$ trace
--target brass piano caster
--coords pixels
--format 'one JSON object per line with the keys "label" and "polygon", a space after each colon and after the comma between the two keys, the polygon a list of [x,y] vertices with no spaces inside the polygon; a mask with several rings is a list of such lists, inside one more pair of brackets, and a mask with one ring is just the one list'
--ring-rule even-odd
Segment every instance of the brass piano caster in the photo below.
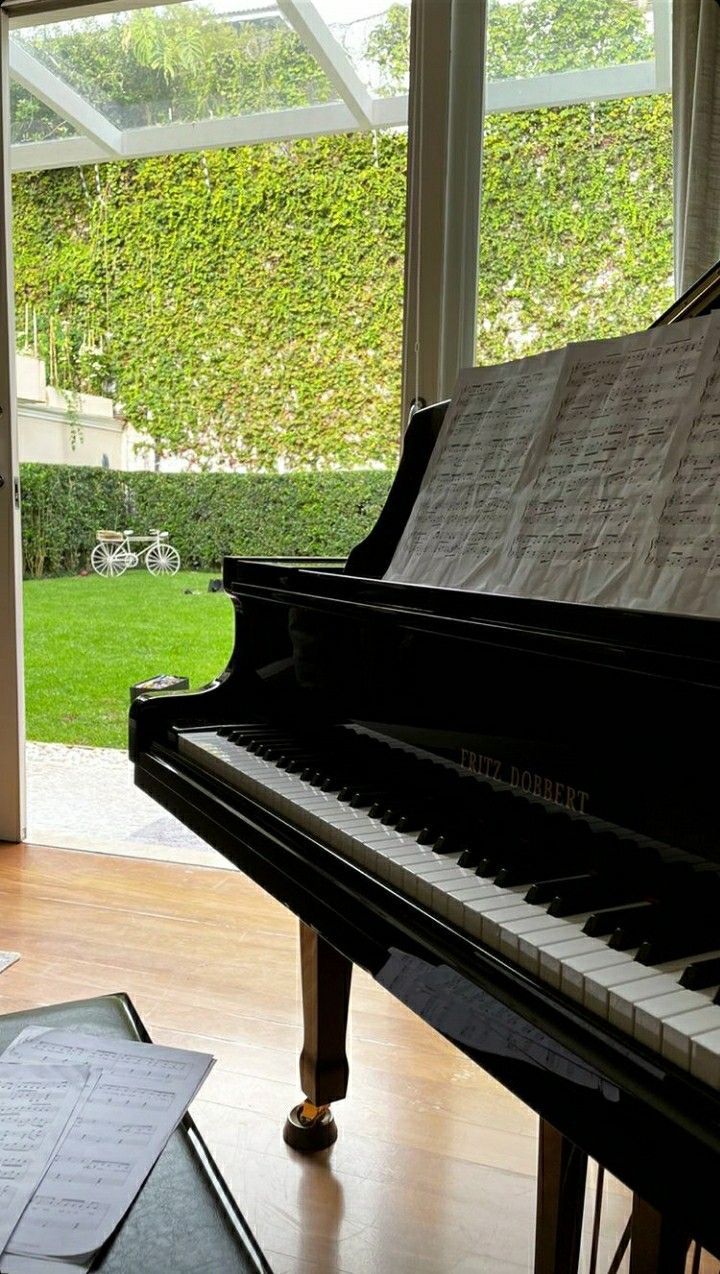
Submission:
{"label": "brass piano caster", "polygon": [[291,1109],[286,1121],[283,1132],[283,1140],[296,1151],[307,1154],[314,1153],[327,1148],[333,1144],[337,1138],[337,1126],[329,1106],[316,1106],[308,1099]]}

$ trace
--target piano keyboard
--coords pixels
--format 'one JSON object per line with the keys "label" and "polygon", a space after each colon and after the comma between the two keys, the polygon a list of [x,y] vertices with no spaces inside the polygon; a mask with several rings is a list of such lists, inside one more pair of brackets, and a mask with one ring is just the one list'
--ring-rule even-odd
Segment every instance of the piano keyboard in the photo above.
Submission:
{"label": "piano keyboard", "polygon": [[705,1083],[720,1089],[720,949],[716,920],[720,880],[718,865],[568,814],[462,771],[458,766],[358,727],[335,727],[322,735],[292,735],[266,725],[177,731],[180,753],[426,908]]}

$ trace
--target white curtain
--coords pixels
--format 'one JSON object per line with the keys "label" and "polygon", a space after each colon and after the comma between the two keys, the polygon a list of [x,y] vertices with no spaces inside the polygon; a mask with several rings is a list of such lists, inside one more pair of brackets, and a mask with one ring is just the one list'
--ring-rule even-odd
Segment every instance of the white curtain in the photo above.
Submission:
{"label": "white curtain", "polygon": [[674,252],[676,289],[679,295],[720,258],[720,5],[714,0],[673,0],[673,70]]}

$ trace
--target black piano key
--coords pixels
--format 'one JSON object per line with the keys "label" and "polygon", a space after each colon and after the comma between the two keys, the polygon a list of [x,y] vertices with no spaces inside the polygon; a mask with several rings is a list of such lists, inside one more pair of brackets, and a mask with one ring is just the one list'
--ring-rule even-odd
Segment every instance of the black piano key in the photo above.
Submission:
{"label": "black piano key", "polygon": [[275,762],[288,751],[288,744],[285,742],[279,742],[274,741],[265,743],[258,748],[256,754],[263,759],[273,762]]}
{"label": "black piano key", "polygon": [[608,942],[609,948],[617,950],[627,950],[634,947],[638,947],[647,939],[653,936],[660,925],[660,907],[656,904],[647,909],[643,909],[636,915],[627,912],[617,927],[612,933]]}
{"label": "black piano key", "polygon": [[327,793],[338,793],[343,785],[344,780],[340,777],[336,777],[326,774],[322,774],[314,785],[321,791]]}
{"label": "black piano key", "polygon": [[370,817],[381,821],[388,808],[388,804],[387,800],[380,799],[371,805],[368,812]]}
{"label": "black piano key", "polygon": [[274,736],[278,738],[281,733],[286,735],[286,731],[280,731],[278,727],[274,726],[258,724],[251,724],[247,725],[239,725],[227,727],[221,727],[217,732],[227,734],[227,737],[235,736],[239,739],[255,739],[260,740],[264,737]]}
{"label": "black piano key", "polygon": [[399,832],[412,831],[418,831],[427,826],[434,823],[437,828],[436,837],[441,832],[443,811],[442,804],[436,797],[426,797],[402,800],[389,807],[381,821],[387,825],[395,826]]}
{"label": "black piano key", "polygon": [[459,834],[455,835],[441,834],[431,841],[433,852],[439,855],[457,855],[461,857],[468,856],[466,861],[462,861],[459,865],[474,868],[478,865],[480,858],[480,850],[478,846],[474,846],[472,834]]}
{"label": "black piano key", "polygon": [[381,794],[377,787],[373,789],[369,788],[356,787],[350,791],[350,797],[344,797],[343,792],[349,789],[344,789],[340,793],[338,799],[347,800],[351,808],[358,809],[370,809],[375,803]]}
{"label": "black piano key", "polygon": [[680,985],[685,988],[693,990],[705,989],[720,983],[720,957],[715,957],[695,962],[686,967],[680,979]]}
{"label": "black piano key", "polygon": [[279,768],[284,768],[288,774],[300,774],[307,769],[311,761],[317,759],[311,756],[301,755],[288,758],[287,763],[279,763]]}
{"label": "black piano key", "polygon": [[278,755],[274,762],[280,768],[285,768],[291,761],[295,760],[308,764],[313,761],[320,765],[322,758],[318,748],[313,749],[305,745],[299,743],[294,745],[289,745],[278,748]]}
{"label": "black piano key", "polygon": [[255,753],[256,754],[266,740],[261,736],[254,735],[240,740],[235,737],[231,740],[234,742],[241,742],[248,752]]}
{"label": "black piano key", "polygon": [[713,949],[717,943],[717,934],[700,926],[693,926],[687,929],[676,932],[664,932],[642,940],[636,958],[639,963],[645,965],[653,965],[702,954]]}
{"label": "black piano key", "polygon": [[462,833],[441,832],[437,837],[433,845],[434,852],[441,854],[447,854],[461,852],[462,848],[467,844],[468,837]]}
{"label": "black piano key", "polygon": [[491,853],[482,853],[476,868],[476,874],[483,877],[495,877],[501,866],[499,852]]}
{"label": "black piano key", "polygon": [[527,903],[539,904],[551,902],[569,882],[586,877],[553,877],[546,880],[538,880],[531,885],[525,896]]}
{"label": "black piano key", "polygon": [[509,887],[547,879],[554,875],[568,875],[577,865],[572,856],[565,853],[544,853],[533,849],[530,853],[517,857],[514,861],[506,862],[504,858],[496,875],[496,884]]}
{"label": "black piano key", "polygon": [[599,909],[589,916],[583,927],[583,932],[590,936],[599,937],[614,933],[616,929],[628,924],[636,924],[641,927],[651,911],[656,907],[655,903],[644,901],[638,903]]}
{"label": "black piano key", "polygon": [[548,909],[551,915],[559,917],[600,907],[604,904],[619,904],[638,896],[640,890],[629,882],[593,874],[580,876],[557,890],[557,897],[553,899]]}
{"label": "black piano key", "polygon": [[416,838],[419,844],[424,845],[430,845],[434,847],[439,838],[437,826],[428,825],[422,828],[418,833]]}

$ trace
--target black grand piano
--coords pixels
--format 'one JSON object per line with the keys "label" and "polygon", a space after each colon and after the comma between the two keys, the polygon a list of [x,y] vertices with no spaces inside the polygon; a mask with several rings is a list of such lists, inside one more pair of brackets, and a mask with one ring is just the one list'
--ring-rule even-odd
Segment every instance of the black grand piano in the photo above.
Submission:
{"label": "black grand piano", "polygon": [[[535,1274],[567,1274],[577,1268],[587,1157],[595,1158],[635,1193],[629,1230],[632,1274],[683,1270],[690,1241],[720,1255],[720,841],[717,830],[718,623],[713,620],[389,583],[382,579],[412,506],[447,404],[417,411],[409,427],[398,473],[376,527],[337,570],[226,558],[223,583],[236,608],[236,639],[229,667],[203,691],[137,699],[131,708],[130,747],[138,785],[293,911],[300,920],[305,1036],[299,1071],[305,1099],[289,1116],[284,1135],[291,1145],[308,1151],[329,1145],[337,1132],[329,1105],[346,1095],[345,1035],[352,964],[363,967],[540,1114],[541,1123]],[[720,265],[658,321],[703,314],[720,302]]]}

